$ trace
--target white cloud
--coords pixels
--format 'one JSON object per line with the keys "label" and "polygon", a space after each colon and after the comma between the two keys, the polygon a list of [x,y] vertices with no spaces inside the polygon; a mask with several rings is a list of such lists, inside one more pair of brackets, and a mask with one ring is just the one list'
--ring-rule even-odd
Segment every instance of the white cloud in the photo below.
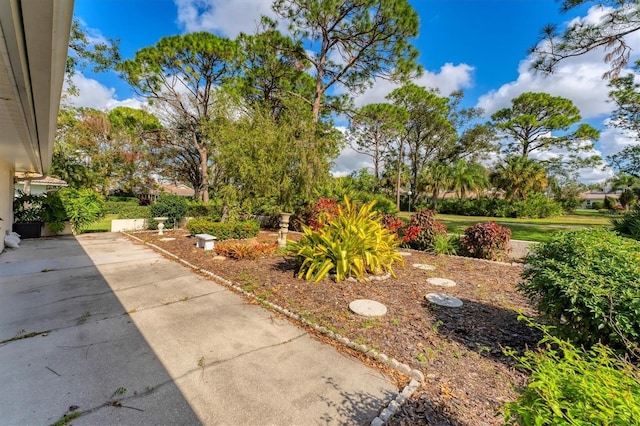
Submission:
{"label": "white cloud", "polygon": [[[413,80],[415,84],[428,88],[438,89],[443,96],[448,96],[452,91],[471,87],[473,83],[473,74],[474,68],[466,64],[461,64],[455,65],[451,63],[445,63],[438,72],[425,71],[422,76]],[[386,101],[385,96],[401,85],[384,79],[377,79],[371,88],[366,90],[363,94],[355,97],[354,102],[357,108],[371,103],[380,103]]]}
{"label": "white cloud", "polygon": [[[606,53],[604,49],[598,49],[583,55],[563,60],[558,65],[556,72],[550,75],[535,72],[531,70],[532,56],[527,57],[519,65],[519,76],[517,80],[506,84],[499,88],[480,97],[477,106],[483,108],[488,116],[499,109],[511,106],[511,99],[525,92],[545,92],[555,96],[559,96],[570,99],[580,110],[583,119],[601,118],[611,113],[614,107],[611,103],[607,102],[609,90],[608,81],[602,78],[605,72],[609,70],[609,65],[603,60]],[[595,6],[588,11],[587,16],[581,19],[591,22],[598,22],[607,9]],[[626,41],[631,46],[640,46],[640,30],[627,37]],[[631,63],[640,57],[640,52],[636,50],[632,52]],[[576,20],[571,22],[580,22]]]}
{"label": "white cloud", "polygon": [[[77,96],[69,96],[67,102],[75,107],[87,107],[102,110],[107,109],[112,109],[119,106],[124,106],[132,108],[142,109],[144,102],[134,98],[130,98],[123,100],[117,100],[115,97],[115,89],[106,87],[97,81],[86,77],[81,73],[77,73],[73,76],[72,80],[79,93]],[[63,91],[66,91],[67,86],[66,81]]]}
{"label": "white cloud", "polygon": [[242,32],[251,34],[255,32],[262,15],[274,17],[274,13],[271,9],[272,0],[174,0],[178,10],[177,22],[186,32],[209,31],[233,38]]}
{"label": "white cloud", "polygon": [[601,132],[599,143],[603,156],[609,156],[617,153],[627,146],[638,144],[638,141],[631,132],[616,128],[608,128]]}

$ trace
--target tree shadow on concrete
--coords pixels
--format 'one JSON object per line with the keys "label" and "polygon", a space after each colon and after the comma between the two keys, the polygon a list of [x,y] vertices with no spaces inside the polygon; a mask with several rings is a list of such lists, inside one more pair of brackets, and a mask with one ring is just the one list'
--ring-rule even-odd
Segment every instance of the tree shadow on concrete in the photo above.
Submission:
{"label": "tree shadow on concrete", "polygon": [[328,412],[321,416],[318,423],[328,424],[369,425],[374,418],[397,396],[394,392],[384,391],[384,397],[382,398],[367,392],[355,392],[347,391],[331,377],[323,377],[326,383],[334,389],[341,397],[337,403],[336,398],[320,397],[332,411],[337,413],[337,418],[332,417]]}

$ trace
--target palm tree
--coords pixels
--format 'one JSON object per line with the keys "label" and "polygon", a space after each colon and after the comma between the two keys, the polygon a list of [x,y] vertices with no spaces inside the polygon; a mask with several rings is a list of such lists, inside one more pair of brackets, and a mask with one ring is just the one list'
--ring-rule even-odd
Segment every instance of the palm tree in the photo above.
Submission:
{"label": "palm tree", "polygon": [[543,191],[548,185],[547,171],[542,165],[526,157],[512,156],[505,159],[503,163],[497,165],[490,178],[493,185],[497,188],[505,191],[505,199],[510,200],[518,199],[524,200],[530,192],[536,192]]}
{"label": "palm tree", "polygon": [[450,183],[452,188],[460,199],[465,198],[467,191],[476,191],[487,188],[489,184],[488,174],[486,168],[480,164],[475,162],[468,162],[464,160],[458,160],[453,166],[451,170]]}
{"label": "palm tree", "polygon": [[439,193],[442,189],[446,189],[451,185],[452,167],[446,163],[436,162],[430,162],[422,171],[419,181],[424,190],[431,192],[431,204],[434,211],[437,207]]}
{"label": "palm tree", "polygon": [[636,194],[640,188],[639,189],[640,183],[638,178],[627,174],[623,173],[612,178],[610,182],[612,191],[622,190],[619,199],[620,204],[627,210],[636,198]]}

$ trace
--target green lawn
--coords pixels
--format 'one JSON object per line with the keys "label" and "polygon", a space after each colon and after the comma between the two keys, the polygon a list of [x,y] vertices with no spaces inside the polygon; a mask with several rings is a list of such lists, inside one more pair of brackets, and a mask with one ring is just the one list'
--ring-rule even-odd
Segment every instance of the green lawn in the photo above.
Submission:
{"label": "green lawn", "polygon": [[108,214],[100,220],[90,225],[81,232],[83,233],[106,232],[110,232],[111,228],[111,220],[119,218],[117,214]]}
{"label": "green lawn", "polygon": [[[493,221],[512,230],[512,239],[541,242],[548,241],[553,233],[565,230],[569,230],[578,228],[601,227],[606,227],[610,226],[609,217],[596,211],[590,210],[578,210],[574,214],[542,219],[510,218],[501,218],[437,214],[436,219],[444,223],[447,227],[448,233],[460,234],[469,226],[484,222]],[[400,216],[407,219],[411,216],[409,212],[401,212]]]}

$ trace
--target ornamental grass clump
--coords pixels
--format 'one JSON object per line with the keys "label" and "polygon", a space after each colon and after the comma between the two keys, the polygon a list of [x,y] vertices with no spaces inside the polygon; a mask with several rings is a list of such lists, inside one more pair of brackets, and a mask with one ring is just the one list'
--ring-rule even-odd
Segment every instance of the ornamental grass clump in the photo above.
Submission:
{"label": "ornamental grass clump", "polygon": [[314,230],[307,226],[303,227],[303,236],[299,242],[290,243],[287,251],[296,257],[299,263],[298,277],[317,282],[321,280],[328,274],[333,274],[337,283],[349,277],[365,280],[367,274],[379,275],[387,272],[396,277],[391,266],[397,262],[403,265],[404,259],[397,250],[398,241],[394,233],[382,226],[377,212],[373,210],[375,200],[359,208],[345,196],[343,205],[338,206],[335,216],[318,229]]}

